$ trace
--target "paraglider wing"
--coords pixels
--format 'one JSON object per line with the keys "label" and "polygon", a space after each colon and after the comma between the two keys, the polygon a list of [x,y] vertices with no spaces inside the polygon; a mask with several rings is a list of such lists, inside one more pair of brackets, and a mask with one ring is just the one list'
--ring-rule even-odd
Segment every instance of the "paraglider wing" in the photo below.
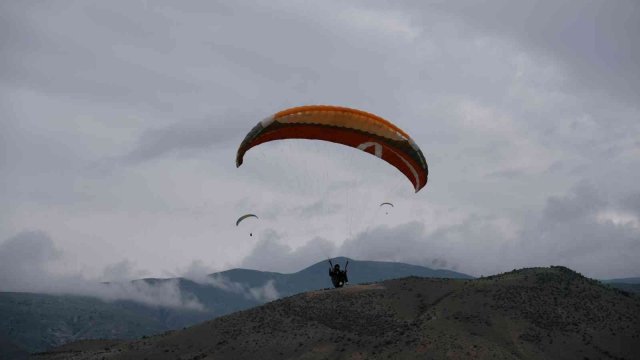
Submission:
{"label": "paraglider wing", "polygon": [[383,202],[385,203],[381,203],[380,206],[386,205],[390,205],[391,207],[395,207],[394,206],[393,204],[388,202]]}
{"label": "paraglider wing", "polygon": [[247,218],[252,217],[258,218],[259,217],[253,214],[248,214],[241,216],[236,222],[236,226],[238,226],[243,220]]}
{"label": "paraglider wing", "polygon": [[349,108],[323,105],[313,105],[293,108],[281,111],[259,122],[246,136],[240,145],[237,152],[236,163],[237,167],[242,166],[244,154],[251,148],[263,143],[275,140],[290,139],[307,139],[322,140],[341,144],[356,148],[378,157],[392,165],[405,175],[412,183],[417,193],[427,183],[428,171],[426,160],[422,152],[408,134],[387,120],[366,112]]}

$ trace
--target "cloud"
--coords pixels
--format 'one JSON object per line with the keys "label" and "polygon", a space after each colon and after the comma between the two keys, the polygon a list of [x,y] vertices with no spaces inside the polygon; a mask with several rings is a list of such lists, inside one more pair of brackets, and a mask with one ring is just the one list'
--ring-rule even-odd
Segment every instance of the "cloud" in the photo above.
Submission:
{"label": "cloud", "polygon": [[519,266],[548,265],[556,264],[570,267],[588,275],[606,278],[636,274],[640,272],[640,265],[635,260],[640,252],[640,227],[636,226],[640,218],[627,213],[623,219],[618,215],[623,206],[594,186],[580,182],[568,195],[550,197],[541,213],[525,221],[518,240],[509,251],[513,254],[513,262]]}
{"label": "cloud", "polygon": [[269,280],[263,286],[250,288],[249,291],[253,298],[259,301],[272,301],[281,297],[274,285],[274,280]]}
{"label": "cloud", "polygon": [[460,223],[449,225],[444,225],[428,232],[423,222],[414,221],[394,226],[378,226],[366,232],[361,233],[344,242],[338,252],[342,255],[363,259],[402,262],[430,267],[434,266],[451,269],[458,268],[463,272],[475,275],[482,271],[497,272],[504,264],[491,261],[500,252],[503,245],[510,237],[510,222],[505,219],[493,217],[472,215],[464,218]]}
{"label": "cloud", "polygon": [[263,269],[267,271],[272,271],[281,267],[285,264],[291,261],[290,253],[292,251],[290,247],[285,244],[280,243],[278,240],[280,236],[274,230],[267,230],[264,237],[257,243],[249,255],[242,261],[242,266],[254,269]]}
{"label": "cloud", "polygon": [[492,172],[486,175],[486,177],[493,178],[514,179],[516,179],[526,175],[522,170],[516,169],[506,169],[504,170],[503,170]]}
{"label": "cloud", "polygon": [[626,210],[630,211],[635,214],[639,219],[640,217],[640,192],[636,192],[628,195],[621,201],[622,203],[622,207]]}
{"label": "cloud", "polygon": [[459,2],[444,2],[427,6],[453,15],[462,22],[461,26],[469,29],[470,34],[478,37],[478,32],[510,39],[524,47],[560,61],[571,75],[573,86],[578,89],[587,86],[596,92],[604,92],[613,97],[621,97],[629,101],[638,103],[640,91],[640,75],[636,68],[640,60],[640,47],[634,43],[630,34],[640,33],[640,7],[636,1],[621,1],[614,3],[603,1],[584,2],[576,5],[573,1],[564,0],[552,2],[529,2],[493,1],[489,3],[481,3],[469,1]]}
{"label": "cloud", "polygon": [[296,272],[319,261],[340,255],[365,260],[396,261],[435,267],[447,267],[448,261],[442,256],[446,255],[439,246],[429,243],[423,224],[418,222],[412,222],[393,227],[379,226],[368,231],[357,234],[354,238],[346,240],[342,245],[338,246],[323,238],[314,238],[295,248],[289,246],[283,243],[283,239],[276,233],[272,233],[270,237],[257,243],[251,252],[241,263],[243,267],[283,272],[288,273]]}
{"label": "cloud", "polygon": [[205,265],[201,260],[195,260],[188,266],[184,269],[180,269],[177,271],[178,275],[171,274],[170,276],[174,276],[175,277],[179,276],[193,281],[199,283],[207,283],[210,279],[210,274],[214,272],[210,267]]}
{"label": "cloud", "polygon": [[[125,300],[137,302],[151,306],[176,308],[203,311],[208,310],[194,295],[181,290],[179,279],[171,279],[158,282],[149,283],[144,280],[139,280],[121,283],[96,284],[91,282],[85,282],[90,286],[84,290],[68,289],[69,293],[97,297],[106,301],[112,301]],[[64,292],[64,286],[58,290]]]}
{"label": "cloud", "polygon": [[[587,183],[580,182],[566,194],[550,196],[540,212],[527,212],[522,216],[504,217],[471,215],[452,225],[446,225],[427,231],[423,222],[414,221],[393,226],[381,225],[357,234],[339,246],[333,247],[319,239],[314,239],[295,249],[283,244],[283,240],[275,234],[267,240],[258,243],[251,253],[244,259],[243,264],[278,271],[298,271],[302,264],[320,260],[324,249],[335,255],[347,256],[358,259],[403,262],[431,267],[455,269],[476,276],[496,273],[520,267],[535,266],[564,265],[588,275],[600,278],[611,278],[640,273],[640,267],[635,260],[640,253],[640,216],[626,210],[630,207],[628,201],[615,201]],[[300,264],[299,268],[293,268],[294,264]]]}
{"label": "cloud", "polygon": [[108,265],[104,268],[102,277],[103,281],[108,282],[119,282],[128,281],[139,278],[149,274],[145,271],[135,269],[135,263],[127,259],[121,261],[113,264]]}
{"label": "cloud", "polygon": [[258,269],[268,271],[278,271],[287,273],[296,272],[318,261],[331,257],[335,252],[336,247],[333,243],[325,239],[318,237],[306,242],[301,246],[294,248],[281,242],[282,235],[272,230],[266,232],[266,235],[260,240],[246,257],[241,262],[241,266],[252,269]]}
{"label": "cloud", "polygon": [[[3,4],[3,33],[2,49],[4,54],[0,74],[0,81],[57,96],[91,99],[97,101],[127,103],[134,100],[166,108],[168,104],[161,99],[161,94],[179,91],[194,91],[198,88],[187,79],[173,76],[166,69],[171,66],[169,62],[161,61],[162,42],[149,45],[158,39],[155,34],[163,33],[162,27],[168,25],[167,20],[144,11],[133,2],[126,6],[127,11],[116,11],[112,8],[98,4],[72,3],[61,6],[52,4],[43,8],[27,4]],[[144,17],[155,31],[149,31],[137,21]],[[50,18],[51,22],[42,22],[42,18]],[[85,31],[73,31],[81,26]],[[148,91],[150,86],[156,90]]]}
{"label": "cloud", "polygon": [[50,263],[60,258],[62,254],[47,234],[41,231],[25,231],[11,237],[0,244],[0,289],[3,291],[19,291],[22,289],[28,290],[37,288],[38,286],[46,284],[49,271],[47,267]]}
{"label": "cloud", "polygon": [[446,268],[447,266],[447,261],[444,259],[440,259],[436,258],[432,260],[431,264],[436,268]]}
{"label": "cloud", "polygon": [[241,295],[248,299],[260,302],[265,302],[274,300],[280,297],[273,280],[268,280],[261,286],[251,287],[246,284],[232,281],[226,276],[219,274],[211,274],[212,270],[200,261],[194,261],[187,269],[181,272],[183,277],[203,285],[212,286],[225,291]]}
{"label": "cloud", "polygon": [[433,255],[428,249],[428,244],[420,243],[424,236],[424,224],[417,222],[411,222],[393,227],[383,226],[376,227],[367,232],[361,233],[343,243],[340,249],[341,254],[362,259],[373,260],[402,261],[413,263],[426,263]]}
{"label": "cloud", "polygon": [[[55,246],[54,241],[43,231],[29,231],[20,233],[0,243],[0,291],[28,292],[79,295],[97,297],[105,301],[129,300],[152,306],[182,308],[194,310],[204,310],[204,306],[192,295],[181,291],[178,280],[149,283],[142,280],[121,282],[101,283],[96,279],[87,279],[79,273],[62,273],[54,271],[56,261],[65,261],[65,254]],[[134,264],[126,260],[107,266],[104,271],[104,277],[121,280],[143,272],[134,270]]]}
{"label": "cloud", "polygon": [[593,216],[598,210],[603,208],[607,205],[605,201],[601,199],[594,187],[581,183],[569,194],[564,196],[553,196],[547,199],[547,203],[542,213],[542,217],[541,222],[548,225],[556,225],[568,222],[574,220],[579,220]]}
{"label": "cloud", "polygon": [[200,283],[209,285],[230,292],[242,295],[246,298],[249,299],[261,302],[271,301],[279,298],[280,296],[274,285],[274,280],[267,280],[264,285],[261,286],[251,287],[245,284],[231,281],[227,277],[218,274],[209,276],[207,280]]}
{"label": "cloud", "polygon": [[292,212],[297,214],[301,216],[302,218],[309,219],[313,217],[334,214],[341,209],[341,205],[334,203],[330,203],[324,200],[319,200],[304,206],[298,207],[291,210]]}
{"label": "cloud", "polygon": [[241,138],[242,133],[248,126],[244,120],[257,117],[238,114],[224,116],[214,115],[202,121],[186,121],[174,124],[161,128],[148,130],[141,135],[135,148],[123,157],[126,162],[134,164],[154,159],[167,154],[206,149],[217,146],[221,146]]}

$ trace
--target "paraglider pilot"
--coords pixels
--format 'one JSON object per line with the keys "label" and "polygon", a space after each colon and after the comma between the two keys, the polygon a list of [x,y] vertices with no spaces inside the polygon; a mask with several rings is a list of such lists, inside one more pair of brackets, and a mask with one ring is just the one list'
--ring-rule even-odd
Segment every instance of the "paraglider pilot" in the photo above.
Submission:
{"label": "paraglider pilot", "polygon": [[340,270],[340,265],[338,264],[333,265],[329,259],[330,268],[329,269],[329,275],[333,284],[335,288],[339,288],[344,286],[348,281],[347,273],[348,261],[346,262],[344,270]]}

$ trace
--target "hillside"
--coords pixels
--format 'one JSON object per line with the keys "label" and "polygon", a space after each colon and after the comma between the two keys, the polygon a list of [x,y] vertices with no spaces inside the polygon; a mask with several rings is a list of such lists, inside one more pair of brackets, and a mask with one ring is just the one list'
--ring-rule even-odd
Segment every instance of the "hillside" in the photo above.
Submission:
{"label": "hillside", "polygon": [[[327,274],[328,264],[322,261],[295,273],[289,274],[243,269],[234,269],[209,275],[213,283],[200,283],[186,279],[143,279],[134,281],[155,285],[175,281],[182,296],[195,298],[205,309],[201,311],[145,305],[130,301],[103,301],[97,298],[82,296],[17,293],[0,293],[0,335],[4,335],[6,341],[31,352],[41,351],[73,341],[88,339],[133,339],[195,324],[237,311],[254,307],[274,299],[256,295],[251,291],[272,284],[276,298],[332,286]],[[446,270],[435,270],[419,266],[390,262],[360,261],[349,259],[350,279],[352,283],[369,282],[413,275],[438,277],[471,278],[464,274]],[[338,258],[343,265],[347,258]]]}
{"label": "hillside", "polygon": [[9,341],[24,349],[32,351],[43,350],[79,339],[101,337],[135,338],[151,333],[156,333],[166,330],[165,325],[156,318],[143,312],[135,311],[139,305],[135,304],[119,303],[110,303],[91,297],[52,295],[21,293],[1,293],[0,298],[0,332]]}
{"label": "hillside", "polygon": [[13,343],[6,337],[0,334],[0,359],[15,360],[21,360],[29,358],[29,353],[23,349],[22,349],[17,345]]}
{"label": "hillside", "polygon": [[636,359],[640,353],[640,299],[634,295],[606,286],[563,267],[525,269],[474,280],[437,279],[412,277],[338,289],[312,291],[272,302],[260,307],[225,316],[187,329],[135,341],[106,343],[98,341],[74,343],[33,357],[39,359],[130,359],[279,358],[312,359],[330,358],[343,359],[383,358],[404,359],[422,358],[443,359],[595,359],[599,358]]}

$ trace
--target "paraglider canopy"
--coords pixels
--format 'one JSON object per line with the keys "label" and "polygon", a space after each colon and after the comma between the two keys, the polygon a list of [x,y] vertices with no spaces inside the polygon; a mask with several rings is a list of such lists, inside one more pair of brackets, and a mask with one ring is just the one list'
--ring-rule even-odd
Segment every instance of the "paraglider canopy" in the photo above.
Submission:
{"label": "paraglider canopy", "polygon": [[253,217],[258,219],[258,216],[254,214],[247,214],[238,218],[236,222],[236,226],[238,226],[244,219],[248,218]]}
{"label": "paraglider canopy", "polygon": [[[387,202],[384,202],[380,204],[380,208],[381,207],[384,205],[385,205],[393,207],[395,206],[391,203]],[[385,212],[386,215],[388,215],[388,212]]]}
{"label": "paraglider canopy", "polygon": [[394,124],[376,115],[359,110],[344,107],[321,105],[311,105],[286,109],[266,118],[257,124],[246,136],[238,148],[236,159],[237,168],[242,165],[245,153],[250,149],[260,144],[275,140],[290,139],[303,139],[322,140],[341,144],[362,150],[383,160],[395,167],[409,179],[417,192],[427,184],[428,172],[427,162],[422,152],[410,136]]}

